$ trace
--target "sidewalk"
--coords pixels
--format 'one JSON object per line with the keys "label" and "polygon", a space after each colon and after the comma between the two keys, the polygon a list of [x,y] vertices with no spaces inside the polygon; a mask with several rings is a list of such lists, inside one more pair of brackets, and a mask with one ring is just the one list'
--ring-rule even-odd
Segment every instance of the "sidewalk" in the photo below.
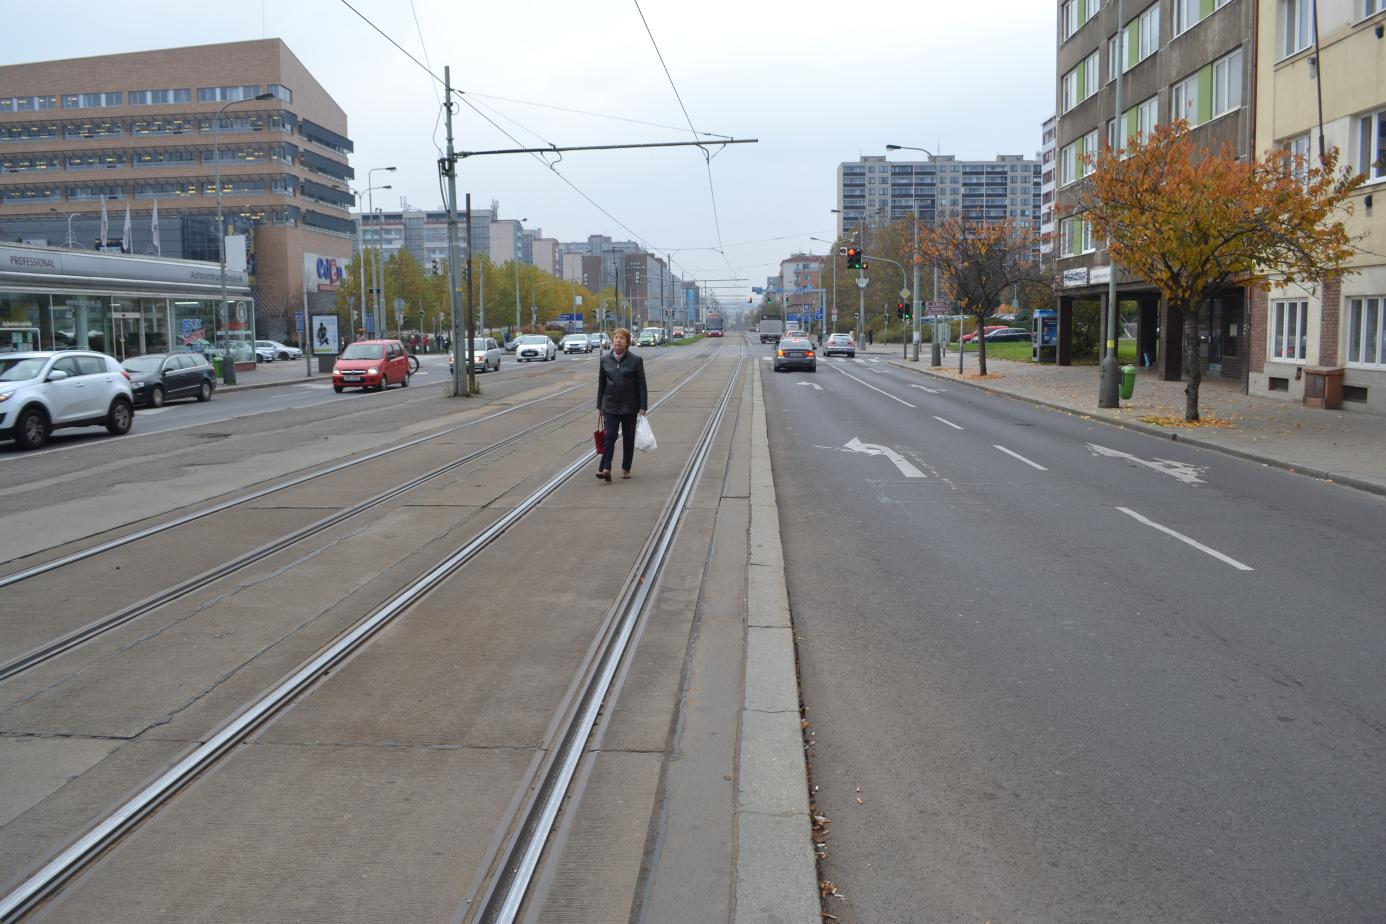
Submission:
{"label": "sidewalk", "polygon": [[[1080,414],[1367,491],[1386,496],[1386,417],[1350,410],[1332,411],[1307,408],[1299,403],[1241,394],[1241,381],[1207,376],[1200,383],[1200,425],[1184,423],[1184,383],[1161,381],[1154,370],[1139,370],[1133,398],[1114,410],[1096,407],[1100,373],[1097,366],[1060,366],[988,359],[988,375],[984,381],[977,374],[976,353],[966,352],[962,382],[1037,404]],[[930,369],[929,344],[922,344],[919,363],[902,360],[899,344],[874,346],[867,352],[896,366],[921,374],[959,381],[958,353],[950,349],[941,369]]]}

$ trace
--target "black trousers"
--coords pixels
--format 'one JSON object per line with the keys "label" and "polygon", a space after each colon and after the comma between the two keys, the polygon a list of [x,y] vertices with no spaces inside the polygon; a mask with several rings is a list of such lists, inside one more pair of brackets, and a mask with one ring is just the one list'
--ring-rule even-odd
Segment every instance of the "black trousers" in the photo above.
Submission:
{"label": "black trousers", "polygon": [[602,457],[600,470],[609,471],[612,465],[618,428],[622,439],[622,471],[630,471],[634,457],[635,430],[639,413],[623,414],[604,413],[605,431],[605,447]]}

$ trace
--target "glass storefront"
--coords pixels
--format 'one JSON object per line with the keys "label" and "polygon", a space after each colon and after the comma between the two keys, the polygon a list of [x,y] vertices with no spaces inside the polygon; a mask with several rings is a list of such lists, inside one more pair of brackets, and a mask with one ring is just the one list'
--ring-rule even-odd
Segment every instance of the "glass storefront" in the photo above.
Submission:
{"label": "glass storefront", "polygon": [[245,298],[228,299],[229,324],[219,325],[214,322],[220,311],[220,298],[143,297],[78,293],[32,293],[0,292],[0,353],[21,350],[88,349],[106,353],[120,360],[136,355],[186,349],[218,356],[228,349],[238,363],[253,363],[253,302]]}

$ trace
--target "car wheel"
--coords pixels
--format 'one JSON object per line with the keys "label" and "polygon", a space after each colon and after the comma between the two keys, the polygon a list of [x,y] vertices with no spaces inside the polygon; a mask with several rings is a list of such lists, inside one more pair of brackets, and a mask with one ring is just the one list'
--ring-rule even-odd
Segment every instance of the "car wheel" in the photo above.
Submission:
{"label": "car wheel", "polygon": [[105,424],[107,429],[110,434],[119,436],[128,433],[132,425],[134,413],[130,400],[119,397],[112,401]]}
{"label": "car wheel", "polygon": [[290,359],[290,357],[288,353],[284,351],[280,351],[276,357],[279,360],[286,361]]}
{"label": "car wheel", "polygon": [[333,389],[335,393],[340,394],[344,391],[344,386],[334,385]]}
{"label": "car wheel", "polygon": [[409,387],[409,379],[410,377],[408,373],[406,373],[403,378],[401,382],[401,387]]}
{"label": "car wheel", "polygon": [[154,408],[158,408],[164,406],[164,391],[161,386],[155,385],[150,391],[147,398],[149,407]]}
{"label": "car wheel", "polygon": [[200,402],[205,402],[210,400],[213,390],[212,384],[205,379],[201,384],[196,398]]}
{"label": "car wheel", "polygon": [[20,414],[14,429],[14,440],[21,449],[39,449],[47,442],[51,432],[51,427],[45,415],[37,408],[28,408]]}

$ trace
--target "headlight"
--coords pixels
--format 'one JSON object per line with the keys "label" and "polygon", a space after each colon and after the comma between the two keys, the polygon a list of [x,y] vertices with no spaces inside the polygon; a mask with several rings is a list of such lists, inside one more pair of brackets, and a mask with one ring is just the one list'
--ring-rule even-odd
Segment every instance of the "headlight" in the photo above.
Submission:
{"label": "headlight", "polygon": [[341,374],[343,370],[342,370],[338,367],[334,366],[333,371],[333,375]]}
{"label": "headlight", "polygon": [[377,367],[372,367],[367,370],[367,374],[372,375],[377,375],[379,371]]}
{"label": "headlight", "polygon": [[0,402],[8,401],[12,396],[14,392],[8,392],[6,393],[0,393]]}

